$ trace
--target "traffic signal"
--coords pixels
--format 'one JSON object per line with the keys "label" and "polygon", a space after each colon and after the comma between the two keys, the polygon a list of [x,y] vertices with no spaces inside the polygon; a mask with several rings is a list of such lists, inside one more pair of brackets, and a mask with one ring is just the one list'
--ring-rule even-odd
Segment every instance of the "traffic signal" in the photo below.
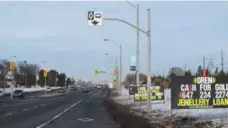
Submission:
{"label": "traffic signal", "polygon": [[207,76],[207,70],[204,69],[200,72],[202,72],[202,76],[205,77]]}
{"label": "traffic signal", "polygon": [[13,71],[15,68],[15,63],[12,61],[11,60],[9,64],[10,70],[11,71]]}
{"label": "traffic signal", "polygon": [[95,69],[94,74],[96,77],[99,73],[98,69]]}
{"label": "traffic signal", "polygon": [[47,70],[45,68],[43,71],[43,76],[46,77],[47,77]]}

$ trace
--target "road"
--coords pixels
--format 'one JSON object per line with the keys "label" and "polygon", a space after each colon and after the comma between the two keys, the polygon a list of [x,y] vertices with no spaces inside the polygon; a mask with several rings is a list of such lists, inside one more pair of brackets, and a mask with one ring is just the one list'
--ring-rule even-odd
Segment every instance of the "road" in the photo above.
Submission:
{"label": "road", "polygon": [[0,127],[3,128],[65,128],[73,128],[77,127],[82,128],[119,128],[108,114],[102,102],[107,96],[108,91],[108,87],[104,87],[100,89],[95,88],[86,93],[81,92],[83,91],[69,92],[59,95],[47,97],[39,97],[35,96],[35,97],[31,96],[24,100],[14,100],[12,101],[8,100],[0,103]]}

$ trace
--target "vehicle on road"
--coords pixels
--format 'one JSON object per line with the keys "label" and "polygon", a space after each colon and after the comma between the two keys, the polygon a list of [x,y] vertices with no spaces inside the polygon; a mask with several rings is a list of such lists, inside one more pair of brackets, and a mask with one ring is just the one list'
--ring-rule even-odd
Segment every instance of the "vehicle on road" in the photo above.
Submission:
{"label": "vehicle on road", "polygon": [[4,91],[2,90],[0,90],[0,97],[3,97],[4,95]]}
{"label": "vehicle on road", "polygon": [[19,90],[14,90],[13,94],[12,95],[13,98],[22,98],[22,100],[25,96],[25,94],[23,90],[21,89],[17,89]]}
{"label": "vehicle on road", "polygon": [[87,93],[88,91],[89,93],[89,89],[87,88],[83,88],[83,92]]}
{"label": "vehicle on road", "polygon": [[101,88],[101,85],[99,85],[95,86],[99,89]]}
{"label": "vehicle on road", "polygon": [[75,86],[71,86],[70,89],[72,91],[77,91],[77,88]]}
{"label": "vehicle on road", "polygon": [[61,90],[60,88],[58,92],[61,93],[65,93],[67,91],[63,88],[61,88]]}
{"label": "vehicle on road", "polygon": [[49,86],[46,90],[47,92],[51,92],[52,91],[50,87]]}

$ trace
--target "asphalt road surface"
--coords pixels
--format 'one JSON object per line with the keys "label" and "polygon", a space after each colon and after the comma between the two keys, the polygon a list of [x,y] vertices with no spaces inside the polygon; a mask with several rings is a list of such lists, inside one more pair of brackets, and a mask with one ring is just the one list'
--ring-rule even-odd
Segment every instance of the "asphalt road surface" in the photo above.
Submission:
{"label": "asphalt road surface", "polygon": [[69,92],[59,95],[52,96],[52,95],[46,97],[32,96],[28,97],[23,100],[7,100],[0,102],[0,128],[77,128],[75,127],[82,128],[120,128],[112,119],[108,114],[105,109],[102,102],[107,96],[108,87],[103,87],[100,89],[95,89],[97,88],[92,89],[87,93],[80,91],[75,91]]}

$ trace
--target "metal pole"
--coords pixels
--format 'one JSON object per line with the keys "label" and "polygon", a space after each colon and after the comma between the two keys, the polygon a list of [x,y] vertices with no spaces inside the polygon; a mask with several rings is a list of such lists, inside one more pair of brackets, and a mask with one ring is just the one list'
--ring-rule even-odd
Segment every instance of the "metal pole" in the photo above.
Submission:
{"label": "metal pole", "polygon": [[205,68],[205,56],[203,56],[203,71]]}
{"label": "metal pole", "polygon": [[116,73],[115,72],[116,78],[116,87],[118,90],[118,80],[119,82],[118,73],[119,73],[118,70],[118,58],[116,56],[116,69],[115,67]]}
{"label": "metal pole", "polygon": [[[139,30],[137,29],[137,37],[136,52],[136,81],[137,89],[139,86],[139,74],[140,70],[139,63]],[[137,3],[137,28],[140,28],[139,27],[139,6]]]}
{"label": "metal pole", "polygon": [[151,109],[150,95],[151,85],[151,36],[150,32],[151,34],[150,25],[150,9],[147,9],[147,73],[148,71],[147,78],[147,85],[148,97],[147,95],[148,101],[148,111],[152,110]]}
{"label": "metal pole", "polygon": [[122,46],[120,44],[120,71],[119,84],[121,85],[119,85],[121,89],[122,76]]}
{"label": "metal pole", "polygon": [[[46,78],[45,76],[45,82],[44,80],[45,84],[44,82],[46,88]],[[46,90],[45,88],[45,96],[46,94],[47,88]]]}
{"label": "metal pole", "polygon": [[6,86],[5,75],[6,75],[3,69],[3,76],[4,88],[4,95],[5,93],[5,84]]}

